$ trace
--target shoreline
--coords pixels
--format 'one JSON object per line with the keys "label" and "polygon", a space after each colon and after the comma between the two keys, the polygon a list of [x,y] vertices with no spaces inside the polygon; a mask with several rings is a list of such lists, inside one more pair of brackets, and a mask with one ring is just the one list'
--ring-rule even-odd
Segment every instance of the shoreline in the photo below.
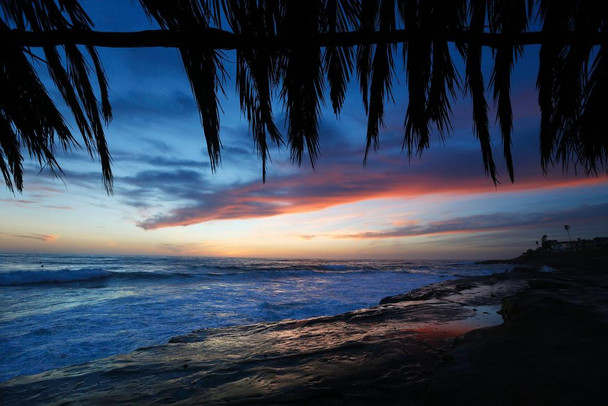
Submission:
{"label": "shoreline", "polygon": [[[224,404],[310,403],[330,404],[382,402],[388,404],[437,404],[454,403],[454,399],[480,404],[508,398],[515,404],[525,404],[524,398],[533,400],[544,370],[534,363],[530,368],[536,378],[526,386],[521,366],[499,356],[505,353],[532,356],[544,348],[530,339],[550,330],[555,337],[568,333],[564,342],[543,338],[548,347],[578,343],[577,332],[568,327],[552,328],[561,318],[545,316],[554,313],[584,316],[585,342],[608,338],[605,329],[607,317],[598,325],[597,308],[604,317],[608,314],[606,273],[559,271],[547,273],[531,269],[517,268],[511,272],[479,277],[467,277],[437,283],[400,295],[384,298],[378,306],[339,315],[196,331],[170,340],[166,345],[139,349],[129,354],[111,357],[30,376],[18,377],[0,384],[0,395],[8,404],[87,403],[187,403]],[[559,385],[555,385],[553,401],[572,400]],[[592,345],[590,354],[603,362],[607,352]],[[518,398],[496,396],[510,386]],[[588,381],[603,385],[607,379],[593,374]],[[600,397],[588,388],[584,388],[591,403]],[[572,354],[563,351],[557,358],[571,363]],[[581,302],[581,289],[585,290],[587,302],[594,300],[593,306]],[[499,308],[506,321],[502,323],[496,312]],[[583,364],[575,371],[584,377]],[[542,356],[546,364],[551,357],[549,353]]]}
{"label": "shoreline", "polygon": [[446,360],[435,376],[425,398],[425,405],[439,405],[448,403],[459,404],[494,404],[517,405],[537,404],[566,405],[578,404],[593,405],[605,404],[608,381],[608,345],[608,266],[604,265],[593,270],[583,267],[575,269],[567,265],[542,277],[534,277],[528,280],[528,288],[502,300],[502,312],[505,322],[494,327],[472,331],[464,335],[446,355]]}

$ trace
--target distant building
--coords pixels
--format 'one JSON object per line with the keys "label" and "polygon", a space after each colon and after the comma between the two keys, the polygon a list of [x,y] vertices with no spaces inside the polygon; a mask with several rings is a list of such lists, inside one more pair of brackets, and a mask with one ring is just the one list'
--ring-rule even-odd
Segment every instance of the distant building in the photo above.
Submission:
{"label": "distant building", "polygon": [[548,249],[553,252],[574,251],[580,251],[584,250],[593,249],[608,248],[608,237],[597,237],[592,240],[583,239],[579,239],[574,241],[566,241],[548,240],[543,244],[543,248]]}

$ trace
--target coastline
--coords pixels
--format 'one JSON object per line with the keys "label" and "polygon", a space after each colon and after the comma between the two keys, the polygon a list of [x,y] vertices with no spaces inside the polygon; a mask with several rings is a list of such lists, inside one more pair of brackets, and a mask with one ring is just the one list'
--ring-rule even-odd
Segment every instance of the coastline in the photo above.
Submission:
{"label": "coastline", "polygon": [[[196,331],[173,339],[166,345],[140,349],[130,354],[111,357],[30,376],[19,377],[0,384],[0,396],[7,404],[90,403],[190,403],[221,404],[313,403],[320,404],[362,403],[409,404],[482,403],[526,404],[527,400],[543,403],[547,399],[556,404],[571,404],[574,395],[590,404],[599,401],[601,388],[608,387],[603,368],[590,368],[592,361],[606,366],[607,354],[601,343],[607,338],[608,306],[607,269],[593,271],[560,270],[548,273],[531,268],[519,268],[507,273],[446,281],[382,300],[379,306],[335,316]],[[574,383],[561,386],[555,379],[558,372]],[[500,309],[505,320],[504,324],[495,312]],[[564,326],[564,317],[577,323]]]}
{"label": "coastline", "polygon": [[450,403],[461,404],[548,405],[601,405],[605,403],[608,380],[608,283],[608,270],[605,266],[596,270],[565,268],[559,269],[544,276],[535,276],[527,280],[528,287],[512,296],[505,297],[502,302],[502,313],[506,321],[500,325],[467,333],[459,341],[446,355],[447,360],[437,372],[425,398],[425,404],[434,405]]}

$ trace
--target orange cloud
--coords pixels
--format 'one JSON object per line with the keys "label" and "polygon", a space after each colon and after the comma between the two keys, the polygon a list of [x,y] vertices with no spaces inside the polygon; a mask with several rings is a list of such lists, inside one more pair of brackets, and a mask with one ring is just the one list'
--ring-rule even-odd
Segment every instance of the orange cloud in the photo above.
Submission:
{"label": "orange cloud", "polygon": [[36,233],[24,234],[18,234],[2,233],[2,234],[17,238],[33,239],[45,242],[51,242],[56,241],[59,237],[58,235],[50,234],[40,234]]}
{"label": "orange cloud", "polygon": [[209,221],[231,219],[247,219],[316,211],[339,205],[380,198],[410,198],[439,193],[467,194],[508,191],[509,192],[536,189],[545,189],[580,186],[607,182],[602,178],[586,178],[582,179],[570,177],[552,181],[542,176],[530,177],[521,180],[514,184],[500,185],[496,188],[487,178],[472,177],[467,173],[460,173],[456,170],[446,178],[431,174],[410,174],[402,172],[383,173],[375,172],[369,173],[359,167],[334,165],[321,173],[303,174],[272,181],[272,185],[257,183],[253,183],[201,196],[201,201],[191,205],[155,215],[139,222],[137,226],[147,229],[192,225]]}

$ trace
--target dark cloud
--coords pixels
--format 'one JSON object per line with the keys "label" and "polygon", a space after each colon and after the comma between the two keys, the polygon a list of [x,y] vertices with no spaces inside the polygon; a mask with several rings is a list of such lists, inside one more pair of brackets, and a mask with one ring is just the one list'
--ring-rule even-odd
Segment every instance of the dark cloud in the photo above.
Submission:
{"label": "dark cloud", "polygon": [[605,217],[608,212],[608,202],[594,205],[587,205],[571,209],[548,212],[520,213],[498,213],[460,217],[423,224],[412,224],[378,232],[365,232],[338,236],[334,238],[355,239],[377,239],[396,238],[427,235],[457,233],[467,233],[517,229],[531,227],[560,225],[569,222],[575,222],[583,220],[594,220],[605,221]]}
{"label": "dark cloud", "polygon": [[168,202],[177,201],[183,204],[185,201],[199,201],[202,191],[208,191],[212,189],[211,185],[203,178],[202,171],[197,171],[186,169],[171,170],[153,170],[141,171],[132,176],[124,176],[120,177],[115,180],[116,192],[116,196],[125,201],[126,204],[136,207],[149,207],[154,205],[157,201]]}
{"label": "dark cloud", "polygon": [[[479,174],[472,176],[471,171],[464,163],[460,166],[451,166],[440,171],[441,162],[437,162],[434,172],[422,167],[411,168],[406,165],[379,165],[372,171],[355,164],[331,165],[319,168],[317,172],[303,171],[277,179],[273,179],[265,184],[255,182],[219,187],[215,190],[208,190],[204,193],[185,190],[180,195],[194,202],[164,213],[160,213],[139,222],[139,226],[145,229],[188,225],[215,220],[264,217],[282,214],[320,210],[328,207],[370,199],[394,197],[413,197],[429,194],[447,192],[457,193],[488,192],[497,191],[491,181]],[[560,182],[551,182],[541,177],[530,177],[514,185],[498,186],[510,191],[546,186],[558,186]]]}
{"label": "dark cloud", "polygon": [[204,169],[210,172],[209,162],[206,156],[201,156],[201,160],[186,159],[177,157],[170,155],[142,154],[136,154],[125,152],[120,152],[117,154],[113,154],[114,161],[124,163],[133,163],[142,165],[152,166],[159,169],[170,169],[175,170],[192,169],[190,170]]}

